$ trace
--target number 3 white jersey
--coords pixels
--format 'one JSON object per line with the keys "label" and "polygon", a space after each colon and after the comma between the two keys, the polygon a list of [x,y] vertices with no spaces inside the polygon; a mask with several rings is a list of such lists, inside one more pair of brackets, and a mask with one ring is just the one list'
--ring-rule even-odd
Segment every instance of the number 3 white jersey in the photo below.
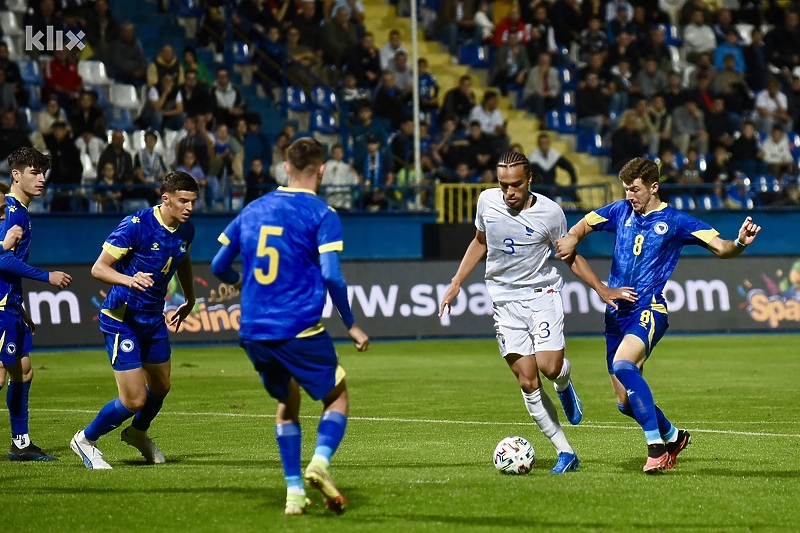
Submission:
{"label": "number 3 white jersey", "polygon": [[496,188],[483,191],[478,200],[475,224],[477,229],[486,234],[487,250],[485,281],[489,294],[494,302],[517,301],[533,299],[538,291],[545,288],[561,289],[563,282],[558,270],[547,261],[555,242],[567,233],[567,225],[564,213],[560,206],[548,198],[536,193],[531,193],[536,201],[529,209],[518,212],[505,205],[502,189]]}

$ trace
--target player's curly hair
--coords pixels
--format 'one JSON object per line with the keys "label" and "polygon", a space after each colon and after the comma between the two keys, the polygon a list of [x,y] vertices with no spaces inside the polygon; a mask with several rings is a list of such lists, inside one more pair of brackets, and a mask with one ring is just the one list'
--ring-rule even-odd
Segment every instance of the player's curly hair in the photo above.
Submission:
{"label": "player's curly hair", "polygon": [[16,170],[22,173],[27,167],[31,167],[34,171],[38,171],[45,174],[50,167],[50,155],[46,155],[31,147],[22,147],[11,153],[8,157],[8,165],[10,170]]}
{"label": "player's curly hair", "polygon": [[199,192],[199,187],[197,182],[192,176],[185,172],[181,171],[174,171],[167,174],[162,181],[161,190],[161,194],[174,193],[178,191]]}
{"label": "player's curly hair", "polygon": [[322,144],[314,138],[305,137],[294,141],[288,148],[286,154],[286,158],[290,165],[301,172],[311,167],[315,170],[319,168],[324,162],[324,150]]}
{"label": "player's curly hair", "polygon": [[619,177],[622,182],[627,185],[631,185],[638,177],[644,185],[650,185],[659,181],[659,173],[657,164],[649,159],[642,157],[636,157],[624,165],[620,172]]}

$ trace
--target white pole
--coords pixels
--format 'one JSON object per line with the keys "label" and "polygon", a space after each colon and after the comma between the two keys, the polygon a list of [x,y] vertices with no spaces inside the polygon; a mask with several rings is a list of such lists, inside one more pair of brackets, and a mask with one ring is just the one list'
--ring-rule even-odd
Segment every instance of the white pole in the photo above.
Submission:
{"label": "white pole", "polygon": [[[417,185],[421,184],[423,179],[421,167],[420,140],[419,83],[418,61],[419,57],[418,42],[418,23],[417,0],[410,0],[411,16],[411,36],[412,50],[411,65],[413,69],[413,113],[414,135],[414,164],[415,180]],[[417,197],[417,206],[420,206],[420,194],[418,190]]]}

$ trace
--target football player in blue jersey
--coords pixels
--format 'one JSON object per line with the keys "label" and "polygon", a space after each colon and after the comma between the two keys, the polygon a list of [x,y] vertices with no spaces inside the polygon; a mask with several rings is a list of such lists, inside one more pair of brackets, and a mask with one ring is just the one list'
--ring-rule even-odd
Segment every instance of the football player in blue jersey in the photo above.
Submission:
{"label": "football player in blue jersey", "polygon": [[98,317],[120,396],[107,403],[89,425],[76,433],[71,442],[71,447],[89,469],[111,469],[96,445],[97,440],[133,416],[132,424],[121,432],[121,440],[138,449],[149,463],[159,464],[166,462],[164,456],[146,433],[151,423],[160,410],[170,389],[171,355],[167,324],[163,313],[165,299],[170,281],[176,273],[186,300],[169,319],[169,327],[177,331],[195,304],[190,248],[196,231],[189,220],[199,193],[197,183],[188,173],[178,171],[167,174],[162,183],[162,203],[126,217],[108,237],[92,270],[94,277],[112,286],[103,303]]}
{"label": "football player in blue jersey", "polygon": [[28,433],[29,419],[29,396],[33,375],[33,371],[29,355],[32,348],[33,323],[23,305],[22,278],[46,282],[60,289],[68,287],[72,280],[68,274],[59,271],[49,272],[27,265],[32,238],[30,217],[28,207],[33,198],[42,194],[45,182],[44,174],[50,166],[49,157],[31,148],[21,148],[10,154],[8,160],[12,180],[11,191],[5,198],[4,220],[0,234],[12,235],[11,241],[5,242],[0,257],[0,347],[0,361],[10,377],[6,398],[11,424],[12,443],[7,455],[11,461],[51,461],[57,459],[45,453],[37,446],[32,443]]}
{"label": "football player in blue jersey", "polygon": [[[240,337],[242,346],[261,378],[266,391],[278,401],[275,433],[287,486],[286,515],[305,514],[307,503],[301,471],[300,386],[315,400],[322,400],[324,410],[319,425],[314,455],[303,476],[308,484],[321,491],[326,507],[338,514],[344,512],[347,502],[328,474],[331,459],[344,436],[349,406],[349,398],[342,368],[330,337],[320,321],[328,292],[357,349],[368,350],[369,338],[356,323],[348,302],[347,286],[340,269],[338,254],[343,248],[342,227],[336,212],[317,196],[324,170],[323,147],[315,139],[301,138],[289,146],[284,167],[289,177],[289,187],[283,187],[247,205],[220,236],[221,248],[212,263],[212,272],[226,283],[241,284],[241,304]],[[230,266],[240,253],[242,258],[242,275]]]}
{"label": "football player in blue jersey", "polygon": [[669,206],[659,199],[659,173],[655,162],[639,157],[630,160],[619,173],[627,198],[591,212],[569,230],[568,234],[556,243],[557,258],[565,258],[574,254],[576,245],[593,231],[607,231],[615,234],[615,244],[608,287],[597,280],[592,286],[606,302],[617,301],[607,307],[605,317],[605,333],[607,348],[607,366],[620,411],[638,422],[644,431],[648,449],[648,458],[643,468],[646,474],[674,468],[677,456],[692,441],[689,432],[677,429],[656,405],[649,386],[642,376],[643,366],[668,327],[667,309],[663,289],[675,268],[683,246],[695,244],[704,247],[723,259],[737,257],[753,242],[761,228],[748,216],[741,227],[735,240],[723,240],[715,229],[703,221]]}

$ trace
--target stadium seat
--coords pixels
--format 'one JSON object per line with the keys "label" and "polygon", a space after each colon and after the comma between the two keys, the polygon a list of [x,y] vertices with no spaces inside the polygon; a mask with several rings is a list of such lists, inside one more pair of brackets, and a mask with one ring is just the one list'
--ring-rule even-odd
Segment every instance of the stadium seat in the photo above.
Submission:
{"label": "stadium seat", "polygon": [[704,155],[699,155],[697,161],[698,167],[700,171],[700,172],[704,173],[705,172],[707,168],[707,164],[706,159]]}
{"label": "stadium seat", "polygon": [[292,86],[288,86],[284,93],[284,104],[291,110],[301,112],[310,110],[308,99],[304,91],[298,87]]}
{"label": "stadium seat", "polygon": [[580,128],[579,126],[577,133],[576,144],[576,148],[578,152],[588,153],[590,150],[594,141],[595,132],[588,128]]}
{"label": "stadium seat", "polygon": [[98,61],[85,60],[78,63],[78,72],[82,79],[84,84],[106,86],[114,82],[107,74],[104,62]]}
{"label": "stadium seat", "polygon": [[564,110],[572,112],[576,110],[576,96],[575,91],[566,90],[562,92],[562,104]]}
{"label": "stadium seat", "polygon": [[335,91],[328,87],[316,87],[312,89],[311,94],[312,104],[316,107],[323,109],[332,113],[338,112],[337,97]]}
{"label": "stadium seat", "polygon": [[554,110],[547,112],[546,117],[546,129],[553,131],[559,131],[560,127],[560,116],[558,111]]}
{"label": "stadium seat", "polygon": [[24,36],[24,31],[20,25],[17,18],[17,14],[11,11],[0,11],[0,26],[4,35],[15,37]]}
{"label": "stadium seat", "polygon": [[329,112],[323,109],[316,109],[311,113],[310,128],[311,132],[317,132],[328,135],[339,133],[339,128],[335,117]]}
{"label": "stadium seat", "polygon": [[109,130],[120,130],[124,132],[131,132],[137,129],[134,123],[130,110],[125,108],[115,107],[109,107],[106,111],[106,124]]}
{"label": "stadium seat", "polygon": [[120,108],[132,109],[139,110],[142,106],[142,102],[139,97],[138,92],[135,86],[128,84],[115,84],[110,85],[109,94],[109,99],[111,104]]}
{"label": "stadium seat", "polygon": [[558,132],[564,134],[575,134],[577,131],[577,121],[575,112],[563,111],[559,113],[559,125]]}
{"label": "stadium seat", "polygon": [[714,210],[721,209],[723,206],[722,200],[716,195],[712,194],[701,195],[697,200],[697,208],[704,210]]}
{"label": "stadium seat", "polygon": [[677,167],[679,169],[688,163],[688,159],[685,155],[681,153],[676,150],[674,154],[675,158],[675,164]]}
{"label": "stadium seat", "polygon": [[558,69],[562,81],[563,89],[574,91],[578,89],[578,76],[573,74],[569,68],[559,67]]}
{"label": "stadium seat", "polygon": [[107,109],[109,104],[108,99],[106,94],[107,88],[100,86],[89,86],[84,88],[90,90],[95,94],[97,101],[97,105],[103,110]]}
{"label": "stadium seat", "polygon": [[[129,135],[131,143],[131,148],[135,153],[141,151],[145,146],[145,135],[146,131],[137,129]],[[166,147],[164,143],[161,135],[158,131],[154,131],[157,139],[155,149],[159,153],[163,155],[166,151]]]}
{"label": "stadium seat", "polygon": [[33,60],[22,60],[18,62],[22,82],[26,85],[32,85],[41,86],[44,84],[41,70],[39,63]]}
{"label": "stadium seat", "polygon": [[250,46],[246,43],[242,41],[233,41],[233,56],[234,64],[239,65],[249,65],[252,60],[252,51]]}
{"label": "stadium seat", "polygon": [[752,32],[754,28],[753,24],[741,23],[733,25],[741,37],[743,46],[749,46],[752,42]]}
{"label": "stadium seat", "polygon": [[28,107],[34,111],[39,111],[43,109],[44,105],[41,100],[40,91],[40,87],[33,85],[26,85],[25,88],[28,93],[29,97],[28,102]]}
{"label": "stadium seat", "polygon": [[462,44],[460,48],[460,62],[475,68],[489,68],[491,65],[491,58],[492,52],[490,47],[470,43]]}
{"label": "stadium seat", "polygon": [[18,117],[20,121],[20,125],[24,125],[29,133],[35,132],[37,128],[35,120],[32,112],[30,108],[26,107],[19,107],[18,110]]}
{"label": "stadium seat", "polygon": [[6,0],[5,4],[7,9],[14,13],[19,14],[25,14],[27,10],[28,6],[28,2],[25,0]]}
{"label": "stadium seat", "polygon": [[677,27],[671,24],[665,24],[657,26],[664,30],[665,36],[665,43],[669,46],[674,46],[680,48],[682,45],[682,41],[680,37],[678,32]]}
{"label": "stadium seat", "polygon": [[181,18],[199,18],[203,16],[204,12],[202,0],[179,0],[175,3],[177,8],[176,15]]}
{"label": "stadium seat", "polygon": [[687,211],[695,209],[695,203],[691,196],[687,195],[675,195],[672,199],[673,204],[676,209],[683,211]]}

